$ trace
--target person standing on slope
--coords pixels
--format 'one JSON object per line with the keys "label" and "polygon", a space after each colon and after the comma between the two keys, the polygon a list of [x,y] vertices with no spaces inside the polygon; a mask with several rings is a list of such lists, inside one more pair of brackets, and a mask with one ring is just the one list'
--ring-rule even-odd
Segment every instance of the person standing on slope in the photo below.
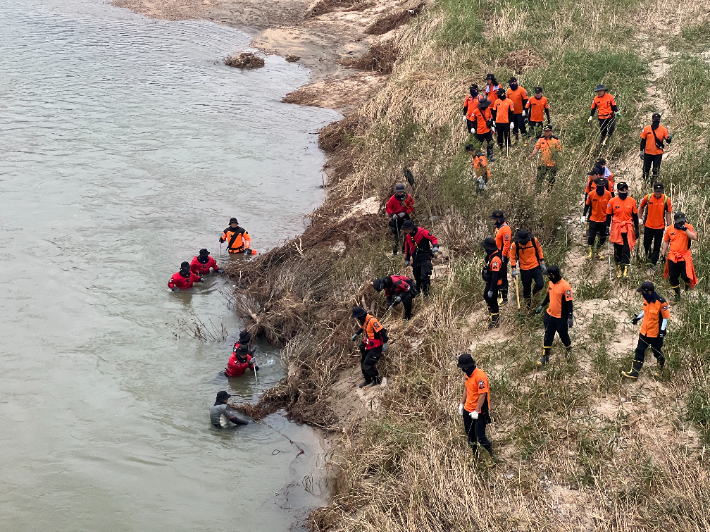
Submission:
{"label": "person standing on slope", "polygon": [[512,122],[514,109],[513,102],[507,96],[505,91],[502,87],[498,92],[498,99],[492,104],[492,116],[494,120],[497,142],[501,152],[505,153],[508,149],[510,145],[510,133],[513,126]]}
{"label": "person standing on slope", "polygon": [[531,309],[532,303],[532,297],[544,287],[543,275],[547,273],[547,268],[545,264],[543,252],[537,238],[533,236],[530,232],[524,229],[520,229],[516,234],[515,238],[510,248],[509,255],[512,269],[511,274],[514,279],[518,274],[518,270],[520,270],[521,280],[523,287],[523,297],[527,310]]}
{"label": "person standing on slope", "polygon": [[662,250],[662,254],[666,263],[664,271],[664,278],[668,279],[675,293],[675,301],[681,301],[680,277],[684,280],[686,291],[693,289],[698,282],[692,259],[691,248],[691,242],[698,239],[697,233],[692,225],[687,223],[685,214],[677,211],[674,215],[674,225],[667,227],[665,232]]}
{"label": "person standing on slope", "polygon": [[530,136],[539,139],[543,133],[543,122],[545,115],[547,119],[547,125],[550,125],[550,115],[548,99],[544,96],[542,87],[536,87],[534,96],[527,102],[526,107],[529,111]]}
{"label": "person standing on slope", "polygon": [[603,84],[598,84],[595,90],[596,95],[591,105],[591,112],[587,122],[593,121],[595,112],[598,112],[599,128],[602,142],[602,146],[605,146],[608,140],[614,132],[616,124],[616,118],[621,116],[614,98],[611,94],[607,93],[607,89]]}
{"label": "person standing on slope", "polygon": [[500,288],[501,299],[500,304],[506,304],[508,301],[508,293],[509,289],[508,272],[509,254],[512,241],[512,231],[505,219],[504,212],[497,210],[491,214],[490,218],[493,222],[495,227],[494,237],[497,247],[500,251],[503,263],[500,273],[502,281]]}
{"label": "person standing on slope", "polygon": [[657,182],[664,151],[664,142],[671,143],[672,138],[668,131],[664,126],[660,125],[661,115],[655,112],[652,116],[652,123],[643,129],[640,136],[640,157],[643,162],[643,177],[644,181],[649,180],[652,168],[653,183]]}
{"label": "person standing on slope", "polygon": [[[607,181],[601,177],[598,177],[595,188],[587,194],[582,220],[587,220],[588,226],[588,253],[587,258],[593,258],[594,246],[597,235],[599,240],[596,250],[598,259],[604,259],[602,249],[607,237],[609,229],[607,222],[607,206],[611,198],[611,194],[606,187]],[[587,219],[587,213],[589,213],[589,217]]]}
{"label": "person standing on slope", "polygon": [[486,467],[493,467],[494,463],[491,444],[486,435],[486,425],[491,422],[490,413],[490,389],[488,377],[483,370],[477,367],[475,362],[470,354],[464,353],[459,356],[457,365],[464,373],[464,389],[458,411],[463,418],[464,426],[473,459],[476,459],[477,454],[482,455]]}
{"label": "person standing on slope", "polygon": [[512,118],[513,128],[512,132],[515,137],[516,145],[519,142],[521,133],[527,145],[527,132],[525,122],[527,103],[528,105],[528,95],[526,91],[523,87],[518,85],[518,81],[516,77],[511,77],[508,82],[509,88],[506,93],[508,98],[512,101],[514,110]]}
{"label": "person standing on slope", "polygon": [[555,182],[558,168],[556,158],[557,153],[561,152],[561,146],[558,138],[552,135],[552,126],[546,125],[543,132],[543,137],[538,140],[532,153],[529,158],[533,159],[539,151],[541,155],[537,172],[537,194],[542,192],[543,183],[547,178],[547,191],[551,192]]}
{"label": "person standing on slope", "polygon": [[405,240],[405,265],[412,267],[417,290],[422,292],[424,300],[427,299],[433,271],[432,259],[439,250],[438,239],[427,230],[423,228],[415,226],[411,220],[407,220],[401,228],[406,235]]}
{"label": "person standing on slope", "polygon": [[614,245],[614,260],[617,266],[617,278],[628,277],[628,268],[630,264],[631,251],[634,247],[635,243],[639,236],[639,220],[636,200],[628,195],[628,186],[624,181],[617,184],[618,195],[610,200],[607,206],[607,224],[610,228],[609,239]]}
{"label": "person standing on slope", "polygon": [[646,196],[642,199],[639,209],[641,218],[644,220],[644,232],[643,245],[645,252],[646,258],[652,269],[656,267],[659,257],[665,228],[672,225],[672,206],[670,197],[664,195],[664,184],[656,182],[653,187],[653,193]]}
{"label": "person standing on slope", "polygon": [[550,353],[556,332],[565,347],[565,359],[568,359],[571,352],[571,340],[569,336],[569,328],[573,328],[573,299],[571,287],[567,281],[563,279],[559,269],[555,264],[548,268],[547,273],[549,280],[546,298],[534,313],[538,314],[542,313],[544,306],[549,304],[543,319],[545,330],[543,342],[543,356],[538,361],[537,366],[543,366],[549,363]]}
{"label": "person standing on slope", "polygon": [[463,105],[463,119],[467,126],[467,133],[475,133],[475,127],[473,112],[478,106],[481,100],[485,99],[485,96],[479,93],[478,85],[474,84],[469,87],[469,94],[466,98]]}
{"label": "person standing on slope", "polygon": [[395,242],[393,250],[393,256],[397,255],[400,244],[401,236],[401,229],[404,222],[410,219],[410,215],[414,212],[414,200],[411,195],[406,192],[404,183],[398,183],[395,187],[394,195],[388,201],[386,205],[386,211],[390,218],[389,226]]}

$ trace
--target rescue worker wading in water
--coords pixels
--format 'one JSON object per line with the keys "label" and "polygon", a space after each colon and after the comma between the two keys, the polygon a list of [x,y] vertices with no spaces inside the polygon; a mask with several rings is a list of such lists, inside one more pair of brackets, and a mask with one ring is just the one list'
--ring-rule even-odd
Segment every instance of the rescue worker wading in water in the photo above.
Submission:
{"label": "rescue worker wading in water", "polygon": [[568,330],[573,326],[573,300],[571,287],[568,282],[562,279],[558,266],[553,265],[546,271],[549,278],[546,297],[542,304],[535,310],[536,315],[542,313],[544,306],[550,304],[544,315],[543,320],[545,331],[543,342],[543,355],[536,365],[541,366],[549,364],[550,353],[556,332],[566,349],[565,360],[569,357],[571,350],[571,341]]}
{"label": "rescue worker wading in water", "polygon": [[372,284],[374,289],[378,292],[384,290],[389,310],[401,302],[404,308],[404,315],[403,319],[406,321],[411,319],[412,311],[412,304],[413,300],[418,294],[417,290],[414,283],[410,278],[404,276],[395,275],[373,280]]}
{"label": "rescue worker wading in water", "polygon": [[[532,302],[532,297],[544,287],[543,275],[547,272],[542,249],[536,237],[534,237],[528,230],[520,229],[517,233],[514,241],[510,248],[509,256],[512,268],[511,275],[515,278],[518,274],[518,267],[520,271],[523,288],[523,296],[526,308],[531,310]],[[534,280],[534,288],[531,287]]]}
{"label": "rescue worker wading in water", "polygon": [[501,253],[503,264],[500,272],[500,276],[502,280],[500,287],[500,293],[501,297],[500,304],[506,304],[508,300],[509,281],[508,280],[508,270],[509,254],[512,241],[512,231],[505,219],[504,212],[497,210],[492,213],[490,217],[493,221],[495,228],[494,237],[497,247]]}
{"label": "rescue worker wading in water", "polygon": [[254,358],[256,348],[249,348],[249,344],[253,335],[247,331],[240,331],[239,340],[234,344],[233,351],[228,362],[228,366],[225,370],[225,375],[230,378],[243,376],[247,369],[255,371],[259,371],[259,367]]}
{"label": "rescue worker wading in water", "polygon": [[406,192],[404,183],[398,183],[395,187],[394,195],[388,201],[386,205],[386,211],[390,218],[389,225],[395,241],[393,252],[393,256],[397,255],[400,244],[401,235],[401,229],[404,222],[409,219],[414,210],[414,200],[411,195]]}
{"label": "rescue worker wading in water", "polygon": [[623,377],[637,379],[644,363],[646,349],[650,347],[657,361],[657,368],[653,376],[661,377],[665,363],[665,359],[662,352],[663,340],[667,331],[667,325],[670,318],[669,305],[662,297],[655,292],[655,288],[652,282],[646,281],[636,290],[643,295],[643,310],[630,322],[635,325],[641,320],[643,320],[631,370],[622,373]]}
{"label": "rescue worker wading in water", "polygon": [[502,284],[501,271],[503,263],[500,250],[497,247],[495,239],[488,237],[481,244],[486,253],[486,264],[482,272],[482,278],[485,284],[483,296],[488,308],[490,316],[488,330],[498,326],[500,317],[499,313],[498,292]]}
{"label": "rescue worker wading in water", "polygon": [[362,332],[366,333],[359,347],[361,354],[361,370],[365,380],[358,386],[361,388],[370,385],[374,386],[380,384],[382,380],[379,375],[376,365],[382,355],[382,352],[388,350],[387,345],[388,339],[386,331],[375,317],[370,315],[361,307],[354,307],[352,311],[351,317],[356,319],[360,325],[360,329],[350,338],[354,342]]}
{"label": "rescue worker wading in water", "polygon": [[412,267],[417,290],[422,292],[424,299],[427,299],[433,271],[432,259],[439,250],[438,239],[427,230],[423,228],[415,226],[411,220],[406,220],[402,227],[402,231],[406,234],[405,241],[405,265]]}
{"label": "rescue worker wading in water", "polygon": [[199,255],[194,257],[190,265],[191,271],[196,274],[202,276],[209,274],[211,269],[220,274],[224,271],[219,268],[214,258],[210,257],[210,252],[204,248],[199,251]]}
{"label": "rescue worker wading in water", "polygon": [[225,391],[221,391],[217,393],[214,405],[210,409],[210,423],[217,428],[225,428],[229,427],[231,423],[235,425],[248,425],[248,421],[240,419],[237,412],[230,407],[227,400],[232,396]]}
{"label": "rescue worker wading in water", "polygon": [[236,218],[231,218],[229,227],[224,230],[223,235],[219,238],[220,243],[227,242],[227,251],[232,254],[243,253],[246,255],[256,254],[250,249],[251,241],[249,234],[244,228],[239,227],[238,222]]}
{"label": "rescue worker wading in water", "polygon": [[618,196],[611,199],[607,206],[607,224],[610,228],[609,239],[614,245],[614,260],[617,265],[617,278],[627,277],[630,260],[631,252],[639,235],[639,221],[636,200],[628,195],[628,185],[624,182],[620,182],[617,186]]}
{"label": "rescue worker wading in water", "polygon": [[473,458],[475,461],[477,452],[483,456],[485,467],[493,467],[494,465],[491,443],[486,436],[486,426],[490,421],[490,390],[488,377],[476,364],[470,354],[464,353],[459,356],[457,366],[465,373],[463,395],[457,411],[463,417],[464,427]]}
{"label": "rescue worker wading in water", "polygon": [[698,236],[691,224],[687,223],[684,213],[678,211],[674,216],[674,225],[667,227],[664,238],[662,250],[662,254],[667,260],[664,271],[664,278],[669,279],[675,294],[675,301],[681,301],[680,277],[684,280],[686,291],[693,289],[698,281],[692,261],[691,249],[691,241],[697,241]]}
{"label": "rescue worker wading in water", "polygon": [[174,274],[168,282],[168,287],[174,292],[191,288],[195,282],[204,282],[204,278],[196,274],[191,271],[190,263],[185,261],[181,263],[180,271]]}

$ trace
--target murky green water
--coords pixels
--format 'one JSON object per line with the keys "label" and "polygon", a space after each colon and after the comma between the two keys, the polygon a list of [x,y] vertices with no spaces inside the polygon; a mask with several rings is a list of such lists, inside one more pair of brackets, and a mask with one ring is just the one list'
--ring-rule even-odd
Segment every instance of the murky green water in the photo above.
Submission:
{"label": "murky green water", "polygon": [[[303,215],[319,203],[322,159],[313,132],[338,116],[333,112],[280,104],[281,96],[307,81],[307,72],[278,58],[269,58],[265,69],[245,73],[219,65],[219,58],[248,44],[245,34],[202,22],[152,21],[94,0],[2,0],[0,8],[0,240],[5,263],[0,325],[0,530],[122,530],[286,531],[296,515],[320,501],[302,488],[302,479],[313,471],[320,451],[311,431],[273,415],[263,424],[232,431],[212,430],[207,413],[217,391],[230,385],[217,374],[224,368],[238,324],[223,298],[224,280],[213,277],[190,293],[171,294],[165,285],[182,260],[190,260],[202,246],[219,253],[218,237],[232,215],[251,231],[254,249],[265,250],[303,229]],[[251,400],[284,375],[277,353],[264,346],[259,385],[251,375],[231,384],[237,400]],[[179,321],[195,317],[230,331],[227,341],[202,342],[192,338]],[[307,450],[301,457],[281,432]]]}

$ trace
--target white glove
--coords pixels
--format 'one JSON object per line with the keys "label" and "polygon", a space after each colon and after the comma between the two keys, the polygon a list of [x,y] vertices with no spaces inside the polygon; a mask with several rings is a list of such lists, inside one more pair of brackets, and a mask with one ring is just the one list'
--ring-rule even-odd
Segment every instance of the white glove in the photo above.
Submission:
{"label": "white glove", "polygon": [[458,409],[459,415],[463,415],[464,408],[464,404],[462,403],[460,403]]}
{"label": "white glove", "polygon": [[401,219],[402,218],[404,217],[406,213],[402,212],[403,213],[399,213],[398,215]]}
{"label": "white glove", "polygon": [[526,111],[523,110],[522,115],[523,119],[524,118],[527,116]]}
{"label": "white glove", "polygon": [[397,214],[393,214],[392,216],[393,217],[391,218],[396,220],[398,216]]}
{"label": "white glove", "polygon": [[510,125],[510,130],[513,130],[514,128],[514,123],[511,122]]}
{"label": "white glove", "polygon": [[583,223],[587,222],[586,221],[586,219],[584,215],[583,214],[580,218],[580,222]]}
{"label": "white glove", "polygon": [[593,118],[591,115],[588,119],[588,123],[592,121],[593,119]]}
{"label": "white glove", "polygon": [[476,133],[475,128],[471,128],[470,132],[473,134],[474,134]]}
{"label": "white glove", "polygon": [[478,419],[479,415],[477,411],[474,410],[474,411],[469,414],[471,418],[475,420]]}
{"label": "white glove", "polygon": [[467,120],[467,118],[464,114],[463,119],[463,121],[466,122]]}

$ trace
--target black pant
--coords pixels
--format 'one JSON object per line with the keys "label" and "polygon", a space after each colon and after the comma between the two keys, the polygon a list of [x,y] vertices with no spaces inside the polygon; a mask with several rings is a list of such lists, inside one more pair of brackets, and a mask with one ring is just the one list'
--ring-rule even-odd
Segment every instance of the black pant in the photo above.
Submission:
{"label": "black pant", "polygon": [[537,193],[542,193],[543,182],[547,176],[548,187],[547,190],[551,191],[554,185],[556,178],[557,166],[548,166],[544,163],[538,167],[537,174]]}
{"label": "black pant", "polygon": [[361,343],[360,347],[361,357],[361,371],[367,383],[371,382],[376,379],[379,375],[376,365],[382,355],[382,346],[370,350],[366,350],[364,344]]}
{"label": "black pant", "polygon": [[658,261],[664,233],[664,229],[653,229],[645,226],[644,233],[643,245],[648,260],[651,264],[656,265]]}
{"label": "black pant", "polygon": [[523,117],[522,112],[519,114],[513,114],[513,119],[512,121],[514,125],[513,133],[517,139],[521,132],[524,136],[527,132],[525,122],[525,118]]}
{"label": "black pant", "polygon": [[478,443],[492,456],[492,446],[486,435],[485,430],[489,420],[488,414],[479,413],[479,418],[475,420],[470,417],[470,413],[464,409],[463,416],[464,426],[468,439],[468,443],[474,449]]}
{"label": "black pant", "polygon": [[391,305],[393,300],[397,296],[401,298],[401,302],[404,308],[404,318],[407,319],[411,318],[412,310],[413,296],[408,292],[403,293],[399,293],[394,296],[388,296],[387,301],[388,305]]}
{"label": "black pant", "polygon": [[675,288],[679,287],[680,283],[680,278],[682,278],[685,283],[690,283],[689,279],[686,272],[686,265],[685,261],[674,262],[668,259],[669,276],[669,280],[672,287]]}
{"label": "black pant", "polygon": [[595,240],[598,235],[599,241],[598,250],[602,247],[606,241],[606,222],[596,222],[589,220],[588,244],[590,247],[594,246]]}
{"label": "black pant", "polygon": [[471,121],[467,119],[467,133],[471,134],[473,131],[475,134],[476,128],[476,121]]}
{"label": "black pant", "polygon": [[400,240],[402,243],[402,252],[404,252],[404,240],[402,237],[402,233],[401,228],[405,220],[411,219],[407,213],[404,217],[399,217],[395,220],[396,219],[390,219],[389,226],[393,236],[395,242],[393,252],[396,254],[400,245]]}
{"label": "black pant", "polygon": [[433,271],[433,266],[430,259],[420,260],[413,263],[412,267],[416,288],[426,297],[428,293],[431,282],[431,275]]}
{"label": "black pant", "polygon": [[488,296],[489,287],[485,287],[483,294],[483,297],[488,307],[488,309],[491,315],[499,315],[498,292],[498,287],[494,287],[491,291],[493,292],[490,298]]}
{"label": "black pant", "polygon": [[569,331],[567,319],[566,317],[560,318],[552,317],[546,311],[543,320],[545,331],[543,342],[543,347],[547,348],[551,347],[554,340],[555,332],[559,335],[560,339],[565,347],[569,347],[571,344],[571,340],[569,336]]}
{"label": "black pant", "polygon": [[487,144],[487,158],[491,156],[493,152],[493,138],[492,131],[488,131],[488,132],[484,134],[480,134],[476,133],[475,137],[481,144],[482,146],[485,141]]}
{"label": "black pant", "polygon": [[497,144],[501,150],[505,150],[505,146],[510,144],[510,123],[496,123],[496,130]]}
{"label": "black pant", "polygon": [[543,131],[543,122],[535,122],[531,121],[529,122],[530,126],[530,136],[533,136],[538,139],[542,137]]}
{"label": "black pant", "polygon": [[606,138],[607,136],[611,137],[615,130],[615,116],[614,115],[603,119],[599,118],[599,127],[602,140]]}
{"label": "black pant", "polygon": [[652,174],[654,183],[658,181],[659,172],[662,159],[662,154],[652,155],[644,153],[643,158],[643,178],[645,182],[648,178],[652,167],[653,167]]}
{"label": "black pant", "polygon": [[628,242],[628,233],[621,233],[623,244],[614,243],[614,260],[616,264],[625,265],[630,265],[630,250]]}
{"label": "black pant", "polygon": [[[543,287],[544,283],[540,265],[530,270],[520,270],[521,281],[523,286],[523,297],[528,298],[540,291]],[[534,280],[535,285],[531,292],[531,288]]]}
{"label": "black pant", "polygon": [[645,352],[649,346],[651,348],[652,352],[661,365],[665,365],[665,359],[662,352],[663,342],[663,338],[653,337],[648,337],[644,335],[639,335],[638,343],[635,352],[635,360],[642,362],[645,360]]}
{"label": "black pant", "polygon": [[508,264],[509,260],[506,256],[503,260],[502,266],[499,273],[499,278],[502,282],[498,288],[503,298],[503,299],[507,300],[509,287],[508,272]]}

